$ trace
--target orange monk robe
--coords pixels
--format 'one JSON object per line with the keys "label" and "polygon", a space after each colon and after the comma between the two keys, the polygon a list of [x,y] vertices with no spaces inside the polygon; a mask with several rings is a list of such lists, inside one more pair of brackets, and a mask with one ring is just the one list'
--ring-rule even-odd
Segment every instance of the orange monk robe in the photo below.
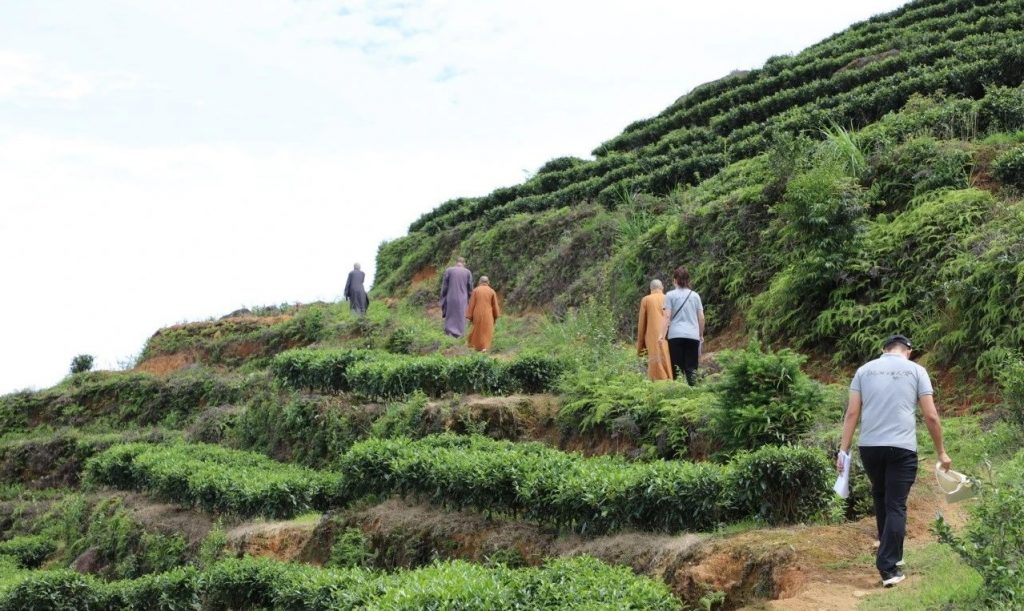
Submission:
{"label": "orange monk robe", "polygon": [[486,285],[479,285],[471,294],[466,312],[466,317],[472,324],[472,329],[468,339],[468,344],[479,352],[490,348],[494,333],[495,323],[500,315],[500,309],[495,291]]}
{"label": "orange monk robe", "polygon": [[665,296],[663,291],[655,289],[641,301],[639,315],[637,338],[637,351],[640,356],[646,351],[648,355],[648,377],[652,380],[672,380],[671,364],[667,341],[663,339],[659,340],[659,336],[663,330],[664,320],[663,307]]}

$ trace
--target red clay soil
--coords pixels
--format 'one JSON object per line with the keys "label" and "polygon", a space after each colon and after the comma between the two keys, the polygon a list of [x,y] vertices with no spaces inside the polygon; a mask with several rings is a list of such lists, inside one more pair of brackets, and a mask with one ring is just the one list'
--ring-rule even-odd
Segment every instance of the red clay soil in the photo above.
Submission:
{"label": "red clay soil", "polygon": [[413,284],[436,279],[438,272],[437,268],[433,266],[426,266],[417,271],[412,277],[410,283]]}
{"label": "red clay soil", "polygon": [[[800,576],[780,599],[769,602],[767,607],[798,611],[855,609],[862,598],[881,589],[879,578],[871,561],[864,561],[864,557],[873,554],[877,544],[876,530],[873,518],[866,518],[856,522],[830,526],[821,526],[763,531],[755,531],[739,536],[763,539],[777,538],[779,544],[792,546],[798,558],[795,567]],[[940,511],[955,530],[961,528],[967,519],[963,505],[949,505],[943,500],[929,471],[925,469],[920,472],[908,503],[907,548],[922,547],[936,540],[928,529]],[[908,579],[915,579],[911,566]]]}
{"label": "red clay soil", "polygon": [[186,368],[196,362],[196,357],[194,353],[190,352],[176,353],[156,356],[148,359],[138,364],[134,367],[133,371],[143,372],[158,375],[168,375]]}

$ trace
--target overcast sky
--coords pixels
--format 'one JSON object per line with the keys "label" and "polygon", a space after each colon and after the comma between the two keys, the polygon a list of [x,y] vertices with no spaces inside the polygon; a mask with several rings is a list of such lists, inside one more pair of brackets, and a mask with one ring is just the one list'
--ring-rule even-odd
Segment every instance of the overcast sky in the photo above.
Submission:
{"label": "overcast sky", "polygon": [[519,181],[552,157],[583,156],[632,121],[655,114],[691,88],[735,70],[759,67],[769,56],[795,52],[862,19],[901,6],[901,0],[800,1],[724,0],[697,3],[677,0],[584,1],[536,0],[165,0],[5,0],[0,6],[0,366],[0,392],[53,385],[63,377],[74,354],[92,353],[100,368],[115,368],[140,351],[147,336],[163,325],[218,316],[243,306],[338,299],[351,263],[359,261],[370,274],[379,242],[403,235],[409,223],[447,198],[482,194]]}

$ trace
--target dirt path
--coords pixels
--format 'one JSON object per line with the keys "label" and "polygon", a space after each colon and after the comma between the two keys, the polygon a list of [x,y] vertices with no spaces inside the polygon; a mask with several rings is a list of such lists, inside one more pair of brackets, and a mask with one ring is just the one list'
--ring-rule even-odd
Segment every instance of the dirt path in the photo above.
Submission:
{"label": "dirt path", "polygon": [[[802,584],[787,591],[782,598],[749,609],[783,609],[795,611],[839,611],[854,610],[864,598],[881,590],[878,576],[874,568],[872,559],[877,543],[874,517],[855,522],[831,526],[808,527],[791,531],[754,531],[748,535],[755,537],[763,537],[775,532],[796,550],[798,567],[802,578]],[[963,525],[967,517],[963,505],[948,505],[941,496],[930,472],[922,468],[908,502],[908,519],[906,547],[910,549],[920,548],[936,540],[928,530],[940,511],[955,530]],[[913,567],[908,567],[906,586],[913,587],[914,582],[925,577],[913,574]]]}

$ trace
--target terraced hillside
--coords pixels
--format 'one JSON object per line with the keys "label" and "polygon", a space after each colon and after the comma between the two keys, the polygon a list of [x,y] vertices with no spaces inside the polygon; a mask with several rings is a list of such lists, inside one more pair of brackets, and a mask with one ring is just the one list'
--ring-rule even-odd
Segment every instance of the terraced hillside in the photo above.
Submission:
{"label": "terraced hillside", "polygon": [[[544,315],[503,318],[492,355],[473,355],[461,341],[445,336],[435,314],[416,306],[375,302],[366,318],[353,317],[345,304],[312,304],[256,316],[182,325],[153,335],[135,371],[75,373],[54,388],[0,396],[0,609],[81,608],[182,608],[507,608],[733,608],[767,599],[796,604],[826,582],[841,584],[851,605],[865,584],[871,519],[865,479],[858,474],[850,500],[832,495],[830,456],[835,450],[845,388],[816,381],[800,369],[806,359],[796,352],[767,350],[755,344],[705,355],[706,378],[695,388],[671,382],[648,383],[632,347],[616,342],[609,308],[593,303],[556,320]],[[952,510],[943,546],[927,532],[937,499],[925,484],[913,501],[911,555],[921,566],[911,591],[947,602],[978,601],[986,562],[1019,563],[1013,545],[979,556],[973,542],[992,545],[992,533]],[[1024,363],[1018,361],[1003,379],[1003,397],[982,416],[951,417],[945,426],[959,466],[976,471],[991,460],[1009,484],[995,502],[978,505],[979,516],[1006,516],[1024,494],[1011,478],[1023,437],[1020,425]],[[301,324],[306,330],[303,341],[280,343],[276,330]],[[220,346],[248,344],[248,356],[224,361]]]}
{"label": "terraced hillside", "polygon": [[[415,223],[410,235],[380,248],[376,297],[364,318],[341,302],[272,307],[161,329],[148,340],[132,370],[75,372],[52,388],[0,396],[0,611],[38,609],[856,609],[1017,608],[1024,599],[1024,252],[1024,100],[1020,2],[918,2],[854,27],[793,57],[773,58],[764,68],[703,86],[594,151],[594,160],[554,159],[525,184],[444,205]],[[851,497],[842,501],[831,490],[850,365],[875,355],[879,338],[896,329],[913,335],[933,373],[949,451],[957,468],[978,477],[979,499],[947,506],[932,483],[930,444],[922,437],[920,478],[909,503],[906,583],[883,591],[872,568],[874,522],[866,477],[855,463]],[[690,266],[706,305],[711,329],[698,385],[649,381],[629,337],[643,286],[680,263]],[[491,352],[479,354],[444,333],[436,308],[437,271],[459,253],[492,281],[514,313],[500,318]]]}
{"label": "terraced hillside", "polygon": [[651,276],[667,279],[675,265],[687,264],[707,305],[712,333],[740,327],[766,339],[833,357],[851,365],[873,350],[874,339],[886,329],[901,328],[931,351],[932,364],[990,375],[1007,352],[1024,348],[1021,320],[1019,176],[1015,172],[1024,110],[1024,5],[1016,1],[913,1],[899,10],[856,25],[796,55],[769,59],[761,69],[736,74],[690,91],[657,116],[634,123],[594,151],[594,160],[559,158],[546,163],[526,182],[479,197],[450,200],[411,224],[409,235],[381,246],[377,262],[377,292],[427,304],[436,288],[437,272],[461,254],[476,273],[488,275],[509,306],[524,312],[539,307],[558,313],[592,298],[612,303],[622,334],[630,332],[636,302]]}

